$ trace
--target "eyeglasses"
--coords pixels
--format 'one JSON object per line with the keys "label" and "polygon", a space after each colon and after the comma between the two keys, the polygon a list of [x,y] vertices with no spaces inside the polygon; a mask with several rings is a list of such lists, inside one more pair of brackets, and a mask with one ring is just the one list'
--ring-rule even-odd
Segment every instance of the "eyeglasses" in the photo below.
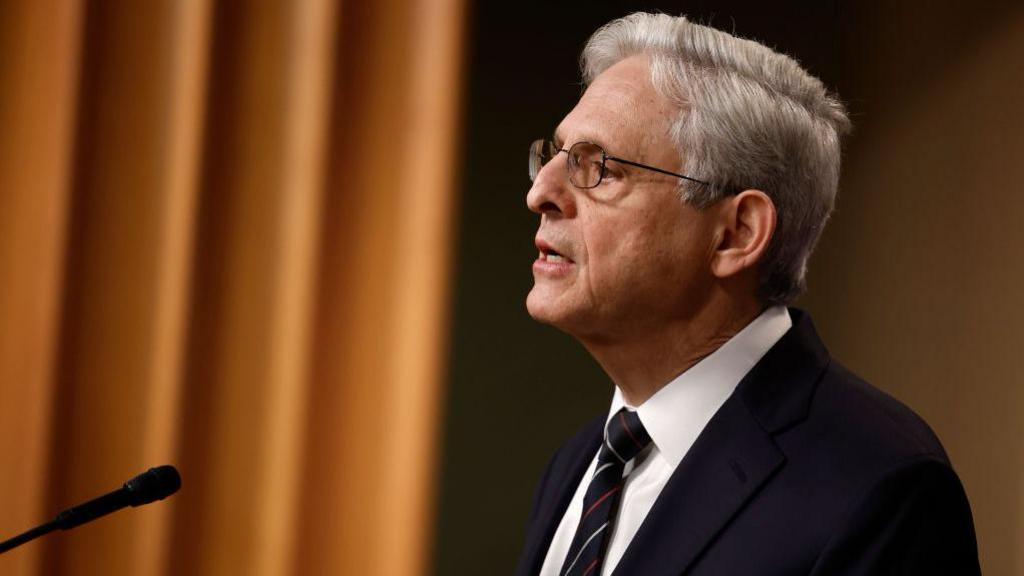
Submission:
{"label": "eyeglasses", "polygon": [[587,189],[598,187],[606,172],[606,162],[610,160],[640,168],[680,178],[711,187],[710,183],[684,175],[608,155],[599,145],[585,141],[578,142],[566,149],[557,147],[552,141],[541,139],[531,143],[529,161],[529,176],[531,181],[535,180],[541,169],[559,153],[564,152],[568,155],[567,169],[570,182],[578,188]]}

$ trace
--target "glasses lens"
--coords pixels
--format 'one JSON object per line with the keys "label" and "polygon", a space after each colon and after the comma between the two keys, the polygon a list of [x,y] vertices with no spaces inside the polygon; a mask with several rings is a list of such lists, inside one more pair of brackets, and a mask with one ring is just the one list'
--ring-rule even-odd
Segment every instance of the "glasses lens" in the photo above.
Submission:
{"label": "glasses lens", "polygon": [[545,165],[551,160],[558,151],[552,142],[545,140],[536,140],[531,144],[529,158],[529,175],[531,182],[535,180],[541,169]]}
{"label": "glasses lens", "polygon": [[604,152],[598,145],[588,142],[578,142],[571,147],[568,152],[569,158],[569,171],[570,181],[579,188],[593,188],[599,184],[602,176]]}

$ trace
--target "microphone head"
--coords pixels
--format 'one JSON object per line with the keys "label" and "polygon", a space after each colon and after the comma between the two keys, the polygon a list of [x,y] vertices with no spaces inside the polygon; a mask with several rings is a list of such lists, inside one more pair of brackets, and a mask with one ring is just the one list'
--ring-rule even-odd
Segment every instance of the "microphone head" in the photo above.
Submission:
{"label": "microphone head", "polygon": [[181,479],[177,470],[172,465],[163,465],[149,470],[131,479],[124,484],[124,488],[131,506],[137,506],[164,499],[178,491],[181,486]]}

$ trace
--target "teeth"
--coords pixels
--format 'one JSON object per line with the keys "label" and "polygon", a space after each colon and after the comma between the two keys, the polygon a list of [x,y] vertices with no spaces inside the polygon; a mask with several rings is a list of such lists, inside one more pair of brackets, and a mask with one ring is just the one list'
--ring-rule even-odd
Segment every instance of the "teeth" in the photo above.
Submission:
{"label": "teeth", "polygon": [[538,259],[543,261],[554,262],[567,262],[568,258],[558,254],[553,253],[549,254],[539,250]]}

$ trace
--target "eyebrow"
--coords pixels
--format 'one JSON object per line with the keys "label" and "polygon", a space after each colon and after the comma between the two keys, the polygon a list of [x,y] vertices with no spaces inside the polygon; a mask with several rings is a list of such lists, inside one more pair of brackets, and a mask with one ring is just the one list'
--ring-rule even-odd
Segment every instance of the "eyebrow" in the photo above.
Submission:
{"label": "eyebrow", "polygon": [[[582,136],[576,141],[578,142],[585,141],[590,142],[599,146],[610,156],[615,156],[608,151],[608,147],[603,139],[597,136],[592,133],[584,132]],[[565,144],[563,137],[559,136],[559,129],[556,129],[553,135],[553,141],[559,149]]]}

